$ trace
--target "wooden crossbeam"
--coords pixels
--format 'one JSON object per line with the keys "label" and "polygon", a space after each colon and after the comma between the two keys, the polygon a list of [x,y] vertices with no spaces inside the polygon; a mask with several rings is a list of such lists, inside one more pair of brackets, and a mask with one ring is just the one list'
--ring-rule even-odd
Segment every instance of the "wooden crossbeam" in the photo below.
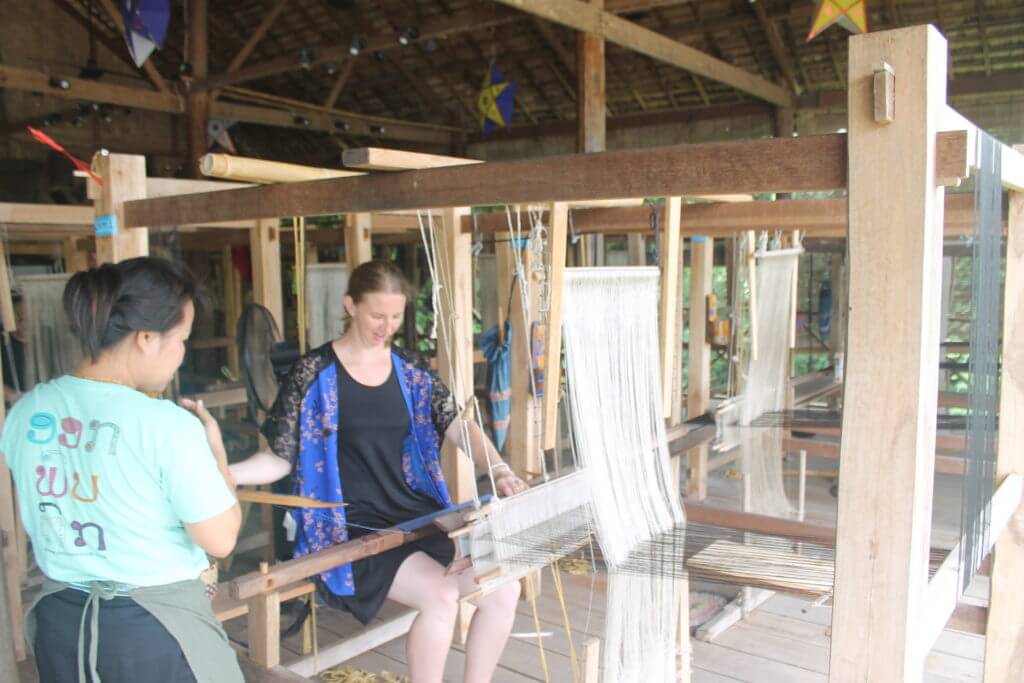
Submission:
{"label": "wooden crossbeam", "polygon": [[229,583],[230,596],[237,600],[244,600],[279,590],[283,587],[344,564],[359,560],[425,537],[437,532],[436,527],[429,526],[410,533],[402,532],[396,528],[374,533],[307,556],[279,563],[269,568],[267,573],[253,572],[236,578]]}
{"label": "wooden crossbeam", "polygon": [[166,197],[128,204],[127,225],[169,225],[287,215],[320,215],[366,211],[657,196],[708,194],[727,190],[739,193],[842,189],[846,186],[845,137],[841,135],[820,136],[675,146],[497,162],[475,165],[235,190],[209,195],[192,195],[186,198]]}
{"label": "wooden crossbeam", "polygon": [[[341,110],[326,109],[317,105],[292,100],[287,102],[261,104],[257,105],[218,101],[210,104],[210,116],[275,127],[332,132],[344,132],[351,135],[448,146],[451,141],[451,131],[436,126],[363,115]],[[178,96],[132,87],[122,86],[5,65],[0,65],[0,88],[36,92],[61,98],[111,104],[144,110],[178,114],[185,114],[184,100]],[[67,89],[51,85],[51,75],[68,84]]]}
{"label": "wooden crossbeam", "polygon": [[[835,199],[762,201],[743,203],[684,204],[681,213],[681,228],[684,236],[703,235],[714,237],[730,237],[745,230],[759,230],[769,225],[778,230],[800,230],[807,238],[846,238],[847,232],[848,202],[844,197]],[[650,206],[572,209],[573,227],[577,234],[597,233],[635,235],[651,232]],[[974,227],[973,196],[968,194],[947,195],[945,202],[945,236],[973,235]],[[464,220],[463,230],[468,232],[475,229],[484,234],[501,233],[509,228],[505,214],[482,214],[475,217],[475,222]]]}
{"label": "wooden crossbeam", "polygon": [[[846,183],[845,135],[832,135],[676,146],[551,157],[358,177],[234,190],[219,193],[149,199],[126,204],[126,225],[182,225],[258,218],[264,216],[313,215],[455,206],[466,206],[658,196],[714,194],[725,189],[738,193],[845,189]],[[936,173],[949,178],[965,166],[966,137],[958,132],[939,134]]]}
{"label": "wooden crossbeam", "polygon": [[451,140],[450,132],[433,127],[409,122],[394,121],[387,123],[378,123],[373,118],[339,110],[327,111],[310,104],[308,109],[302,108],[301,103],[294,103],[289,106],[275,107],[220,101],[211,104],[210,117],[229,119],[283,128],[319,131],[385,139],[401,140],[447,146]]}
{"label": "wooden crossbeam", "polygon": [[[168,113],[184,113],[184,102],[176,95],[137,88],[116,85],[90,80],[63,76],[5,65],[0,65],[0,87],[41,93],[59,97],[98,102]],[[50,84],[51,76],[58,76],[69,84],[67,90]]]}
{"label": "wooden crossbeam", "polygon": [[577,30],[601,36],[604,39],[658,60],[725,84],[779,106],[793,106],[793,97],[788,91],[768,81],[661,34],[579,0],[496,0],[501,3]]}

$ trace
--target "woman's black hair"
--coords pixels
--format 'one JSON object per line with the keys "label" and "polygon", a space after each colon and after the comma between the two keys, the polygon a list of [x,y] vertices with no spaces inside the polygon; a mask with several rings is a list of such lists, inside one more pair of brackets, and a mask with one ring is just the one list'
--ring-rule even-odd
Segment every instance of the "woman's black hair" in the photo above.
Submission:
{"label": "woman's black hair", "polygon": [[73,334],[79,339],[84,354],[96,362],[101,351],[116,345],[132,332],[139,331],[165,332],[182,321],[185,302],[192,301],[197,307],[201,304],[199,288],[193,276],[184,264],[158,257],[138,257],[115,263],[108,263],[72,276],[64,290],[63,303]]}

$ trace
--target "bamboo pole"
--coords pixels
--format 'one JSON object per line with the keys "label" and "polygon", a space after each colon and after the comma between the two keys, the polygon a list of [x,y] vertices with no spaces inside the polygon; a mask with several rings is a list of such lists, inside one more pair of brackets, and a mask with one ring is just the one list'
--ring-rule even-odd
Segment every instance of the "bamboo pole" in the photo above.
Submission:
{"label": "bamboo pole", "polygon": [[222,154],[209,153],[202,156],[199,161],[199,167],[202,174],[206,176],[238,181],[264,184],[316,180],[364,175],[360,172],[307,166]]}

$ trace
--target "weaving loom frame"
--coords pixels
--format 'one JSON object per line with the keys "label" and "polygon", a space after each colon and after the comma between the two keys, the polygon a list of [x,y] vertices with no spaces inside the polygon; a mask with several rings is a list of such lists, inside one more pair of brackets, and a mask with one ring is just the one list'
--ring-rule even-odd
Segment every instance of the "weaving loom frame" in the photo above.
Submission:
{"label": "weaving loom frame", "polygon": [[[139,192],[109,192],[105,201],[101,202],[100,212],[114,211],[123,216],[122,224],[127,228],[140,229],[147,223],[168,225],[197,221],[187,220],[207,211],[212,218],[219,220],[243,220],[251,222],[256,218],[263,227],[254,227],[253,230],[262,230],[257,242],[263,246],[260,271],[264,279],[261,288],[270,292],[274,286],[273,247],[266,248],[277,240],[276,229],[266,218],[275,214],[288,215],[304,213],[301,204],[302,192],[310,187],[311,183],[298,183],[294,186],[283,186],[275,188],[256,188],[244,190],[228,190],[211,194],[199,194],[191,196],[186,203],[179,198],[167,197],[172,201],[139,198]],[[1007,602],[1019,605],[1024,599],[1019,590],[1014,589],[1012,575],[1024,570],[1024,553],[1019,542],[1008,534],[997,543],[997,562],[993,575],[993,587],[1007,589]],[[1020,197],[1024,189],[1024,157],[1012,150],[1003,149],[1003,183],[1012,193],[1009,233],[1016,249],[1020,249],[1018,231],[1024,228],[1021,224],[1023,211]],[[278,666],[270,641],[273,637],[266,625],[273,618],[273,611],[279,599],[278,588],[265,584],[267,589],[247,598],[250,602],[250,614],[258,616],[265,620],[262,624],[258,619],[250,622],[263,636],[268,646],[267,650],[257,654],[253,661],[260,666],[270,668]],[[414,171],[398,174],[406,178],[393,177],[373,181],[374,195],[378,203],[386,188],[395,198],[398,205],[411,200],[409,188],[419,178],[456,179],[464,176],[453,173],[454,169],[439,169],[435,171]],[[942,119],[944,123],[939,125],[952,130],[967,131],[963,146],[949,155],[959,159],[965,171],[961,175],[966,175],[966,167],[970,165],[973,146],[968,141],[975,127],[947,107],[943,97],[930,100],[925,106],[929,115],[935,119]],[[939,58],[945,59],[945,51],[932,48],[927,55],[911,41],[920,39],[919,31],[932,30],[916,27],[897,31],[855,37],[850,40],[855,44],[868,39],[874,40],[878,36],[885,36],[885,40],[891,41],[892,50],[906,52],[906,59],[918,59],[929,63]],[[1024,471],[1024,463],[1017,457],[1005,451],[1010,449],[1000,449],[997,476],[1006,482],[1000,490],[1000,500],[1006,499],[1006,508],[1011,511],[1016,508],[1021,496],[1019,475]],[[1009,635],[1001,636],[996,640],[990,630],[989,653],[988,658],[991,662],[991,669],[987,663],[986,676],[993,680],[1010,680],[1003,675],[1010,670],[1009,653],[1013,638]],[[691,163],[699,163],[701,158],[709,161],[712,171],[709,175],[722,186],[714,188],[718,191],[729,191],[728,183],[729,177],[718,154],[719,149],[735,143],[722,143],[715,146],[702,146],[701,152],[690,159]],[[1005,381],[1008,371],[1007,363],[1003,369],[1003,392],[1001,414],[1020,410],[1019,404],[1024,404],[1024,391],[1013,383]],[[638,192],[645,186],[631,185],[632,194],[642,195],[682,194],[688,190],[683,186],[667,186],[663,177],[650,180],[650,192]],[[994,605],[990,619],[998,619],[1002,629],[1010,627],[1018,634],[1024,631],[1019,607],[1015,617],[1009,616],[1000,609],[998,616]],[[930,644],[907,636],[902,640],[907,659],[922,659]],[[857,662],[851,662],[852,669],[832,670],[832,680],[866,680],[866,669],[857,669]],[[704,221],[720,220],[711,215],[728,215],[729,211],[710,211],[687,207],[682,207],[682,229],[690,234],[696,234],[687,230],[687,218],[690,213],[706,215]],[[356,178],[336,180],[319,181],[325,191],[329,188],[361,187],[366,180]],[[550,184],[543,188],[535,189],[537,201],[546,201],[579,197],[559,197],[560,187]],[[660,159],[664,162],[665,154],[654,151],[631,152],[629,168],[642,168],[645,155],[649,154],[651,159]],[[787,154],[786,150],[799,149],[790,141],[777,141],[778,143],[764,148],[758,147],[759,154],[765,149],[777,159]],[[842,214],[844,208],[832,200],[825,200],[829,203],[815,204],[820,207],[829,207],[825,213],[831,217],[827,225],[833,230],[840,221],[835,217]],[[927,618],[934,623],[945,622],[955,605],[955,596],[951,603],[947,594],[942,594],[944,609],[948,606],[949,612],[939,611]],[[572,162],[587,166],[614,165],[600,155],[589,155],[589,160],[579,157]],[[1008,259],[1007,292],[1011,283],[1019,284],[1019,269],[1024,267],[1024,263],[1018,263],[1020,257],[1013,260],[1013,277],[1011,278],[1011,266]],[[804,178],[802,187],[780,186],[749,188],[749,191],[812,189],[812,182]],[[821,139],[809,145],[799,147],[800,151],[795,153],[796,158],[804,158],[814,151],[817,144],[832,145],[833,141]],[[1022,423],[1018,420],[1001,420],[1000,425],[1000,438],[1010,435],[1015,438],[1021,436],[1019,431],[1010,431],[1010,423]],[[516,175],[510,177],[513,182],[525,172],[548,163],[556,168],[558,160],[551,162],[534,162],[533,166],[524,164],[518,166]],[[866,627],[860,631],[870,650],[873,639],[883,637],[880,633]],[[608,225],[608,209],[592,209],[598,212],[593,219],[595,226]],[[376,208],[355,203],[341,207],[346,213]],[[467,250],[469,244],[468,240],[461,240],[452,235],[452,249]],[[1013,297],[1007,296],[1007,305],[1004,309],[1008,322],[1016,313],[1009,309],[1011,297],[1016,302],[1019,293],[1012,291]],[[934,457],[926,452],[918,451],[914,456],[918,465]],[[907,111],[906,100],[902,99],[902,91],[898,91],[898,116]],[[864,88],[864,75],[849,79],[855,88]],[[868,172],[866,168],[851,165],[850,170],[851,177]],[[263,213],[263,219],[247,214],[252,211],[246,205],[258,207]],[[840,522],[838,544],[841,549],[847,542]],[[927,145],[934,150],[936,146],[934,131],[930,131]],[[848,488],[840,493],[852,497],[857,497],[857,488]],[[485,168],[493,164],[482,164],[472,169],[475,174],[485,173]],[[858,584],[855,588],[871,595],[870,584]],[[907,197],[882,197],[884,201],[895,203],[902,201]],[[844,437],[841,447],[842,452],[847,453],[852,446]],[[860,333],[859,328],[851,322],[851,340]],[[880,605],[877,609],[896,611],[904,607]],[[481,191],[479,203],[487,203],[492,197]],[[457,224],[458,214],[452,209],[449,225]],[[921,584],[919,576],[915,581],[915,591],[930,588]],[[944,174],[933,166],[934,174],[946,178],[956,174]],[[352,193],[342,192],[340,201],[351,200]],[[280,292],[280,267],[278,258],[276,283]],[[862,198],[851,195],[848,205],[852,206]],[[844,161],[830,159],[830,163],[838,167],[844,165]],[[679,160],[688,159],[682,151],[672,158]],[[878,580],[889,580],[882,567]],[[932,158],[938,158],[941,166],[942,151],[934,152]],[[268,575],[274,576],[276,571],[272,568],[263,576],[264,583]],[[898,676],[886,680],[896,680],[906,676],[905,669]],[[502,173],[508,173],[508,168],[495,163]],[[115,185],[122,180],[113,175],[111,185]],[[324,210],[322,202],[309,210]],[[10,552],[5,552],[5,561],[10,566]],[[697,223],[698,229],[714,224],[706,221],[703,225]],[[931,225],[924,228],[938,233],[936,226]],[[780,176],[784,171],[775,168],[774,176]],[[852,263],[851,269],[860,268],[864,264]],[[459,196],[460,204],[471,203],[462,201],[466,198],[464,194]],[[606,198],[611,194],[589,197],[593,199]],[[1012,394],[1007,393],[1007,386],[1015,387]],[[139,180],[137,175],[131,182],[138,186]],[[739,218],[742,212],[734,211],[734,218]],[[837,611],[849,609],[837,604]],[[932,588],[939,591],[939,584],[933,583]],[[927,434],[923,434],[918,437],[928,441]],[[909,97],[917,97],[918,93],[910,92]],[[118,155],[110,155],[116,164]],[[857,229],[851,222],[851,233]],[[937,37],[927,37],[928,41],[934,41]],[[813,189],[833,189],[826,187],[815,187]],[[758,163],[765,164],[764,158],[760,158]],[[993,537],[997,536],[997,529],[993,529]],[[857,370],[848,365],[851,373]],[[1013,612],[1008,605],[1005,612]],[[253,201],[252,197],[259,197],[259,201]],[[1003,557],[1007,558],[1006,563],[1001,563]],[[710,227],[705,234],[712,234]],[[649,180],[655,172],[646,176]],[[930,490],[927,495],[930,506]],[[203,218],[198,222],[205,222],[207,218]],[[258,580],[251,576],[247,580]],[[393,208],[407,208],[402,205]],[[934,442],[934,432],[930,438]],[[784,207],[789,210],[797,207]],[[837,575],[837,588],[840,583]],[[120,256],[134,255],[126,253]],[[897,80],[901,75],[898,70]],[[619,216],[626,216],[624,211]],[[751,220],[748,215],[744,220]],[[10,292],[2,292],[6,296]]]}

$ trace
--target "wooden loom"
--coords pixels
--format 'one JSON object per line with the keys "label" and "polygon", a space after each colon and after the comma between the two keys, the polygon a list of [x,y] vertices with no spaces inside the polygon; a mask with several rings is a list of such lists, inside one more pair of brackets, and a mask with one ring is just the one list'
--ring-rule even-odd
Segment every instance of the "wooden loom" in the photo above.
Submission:
{"label": "wooden loom", "polygon": [[[273,186],[195,195],[189,198],[135,199],[138,193],[111,191],[103,210],[117,212],[125,229],[206,221],[261,220],[277,216],[496,203],[585,200],[622,196],[677,196],[690,193],[830,190],[848,188],[849,202],[827,201],[830,230],[841,230],[843,210],[849,211],[850,284],[849,359],[840,450],[842,457],[831,675],[834,680],[912,680],[918,678],[925,654],[956,605],[956,596],[943,581],[928,583],[925,568],[935,437],[934,404],[938,346],[936,260],[942,190],[936,183],[965,176],[972,157],[974,126],[945,106],[945,44],[934,29],[918,27],[851,38],[849,135],[726,143],[479,165],[470,170],[455,168],[323,181],[316,186]],[[1016,675],[1013,648],[1024,630],[1014,580],[1024,567],[1024,545],[1008,534],[998,540],[992,579],[994,598],[989,614],[986,678],[1011,681]],[[1024,372],[1019,358],[1009,354],[1003,368],[997,501],[1004,524],[1020,502],[1023,461],[1008,446],[1019,442],[1022,420],[1012,418],[1024,403],[1024,388],[1012,378]],[[1005,306],[1007,331],[1016,331],[1024,235],[1024,157],[1004,149],[1002,182],[1011,192]],[[258,663],[272,666],[275,632],[260,625],[273,620],[283,584],[265,577],[247,579],[264,591],[244,594],[250,601],[250,624],[267,638],[250,652]],[[746,204],[726,208],[681,207],[681,229],[686,233],[689,215],[704,216],[703,228],[729,230],[725,216]],[[789,200],[763,204],[747,214],[748,223],[779,225]],[[875,68],[884,60],[897,74],[892,88],[873,91]],[[895,121],[876,121],[872,102],[896,101]],[[141,242],[129,239],[104,247],[116,259]],[[805,220],[816,210],[805,202],[783,225]],[[454,234],[445,237],[463,260],[468,243]],[[898,351],[882,359],[873,352],[882,343]],[[567,174],[577,178],[571,189],[558,184]],[[947,227],[958,207],[947,199]],[[885,467],[894,475],[880,482],[874,474]],[[729,514],[713,511],[711,523],[721,523]],[[324,552],[354,553],[358,550],[341,546]],[[686,506],[691,520],[699,519],[701,510]],[[339,562],[337,554],[316,562]],[[885,387],[885,401],[878,401],[879,387]],[[757,521],[746,518],[738,522],[753,527]]]}

